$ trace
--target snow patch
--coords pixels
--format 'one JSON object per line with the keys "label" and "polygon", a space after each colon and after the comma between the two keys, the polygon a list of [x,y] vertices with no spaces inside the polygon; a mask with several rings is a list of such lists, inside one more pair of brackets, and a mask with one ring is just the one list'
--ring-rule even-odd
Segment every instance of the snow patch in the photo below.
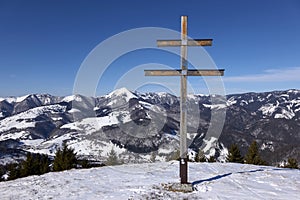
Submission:
{"label": "snow patch", "polygon": [[296,115],[292,112],[286,111],[287,110],[282,110],[282,113],[280,114],[275,114],[274,118],[280,118],[291,119]]}
{"label": "snow patch", "polygon": [[203,106],[211,109],[223,109],[227,107],[229,105],[225,104],[211,104],[213,105],[209,104],[202,104]]}
{"label": "snow patch", "polygon": [[260,149],[262,150],[266,150],[267,149],[271,151],[272,152],[274,152],[274,148],[273,143],[272,141],[268,141],[270,142],[265,142],[261,145]]}
{"label": "snow patch", "polygon": [[119,122],[116,116],[114,116],[108,115],[110,116],[98,117],[94,117],[82,119],[82,120],[67,124],[66,124],[60,127],[63,129],[67,129],[83,131],[83,130],[87,133],[85,134],[90,134],[95,132],[101,130],[102,127],[105,126],[116,124]]}
{"label": "snow patch", "polygon": [[16,103],[24,101],[26,98],[30,96],[31,95],[24,95],[26,96],[17,97],[15,101]]}
{"label": "snow patch", "polygon": [[0,98],[0,102],[5,100],[9,103],[14,103],[14,102],[18,103],[23,101],[24,100],[31,95],[29,94],[30,95],[26,95],[19,97],[14,97]]}
{"label": "snow patch", "polygon": [[234,97],[229,98],[226,102],[226,105],[229,106],[231,106],[237,103],[237,100],[234,99]]}
{"label": "snow patch", "polygon": [[227,157],[229,153],[228,149],[221,143],[220,145],[221,147],[220,156],[218,157],[218,161],[224,163],[226,162],[227,158]]}
{"label": "snow patch", "polygon": [[10,97],[3,99],[6,100],[9,104],[10,102],[10,104],[15,102],[16,101],[16,97]]}
{"label": "snow patch", "polygon": [[52,117],[52,120],[55,121],[63,120],[63,118],[61,117]]}
{"label": "snow patch", "polygon": [[81,102],[82,100],[82,98],[78,95],[69,95],[71,96],[67,96],[62,99],[62,102],[69,102],[74,101]]}
{"label": "snow patch", "polygon": [[283,94],[279,96],[286,98],[289,98],[289,95],[287,94]]}
{"label": "snow patch", "polygon": [[74,113],[81,112],[79,109],[73,108],[68,111],[70,113]]}
{"label": "snow patch", "polygon": [[166,110],[162,107],[157,105],[153,105],[149,103],[143,101],[139,101],[140,104],[146,108],[155,112],[166,113]]}
{"label": "snow patch", "polygon": [[20,143],[21,141],[24,145],[31,146],[37,146],[41,144],[44,140],[45,139],[37,139],[33,140],[20,140]]}
{"label": "snow patch", "polygon": [[159,154],[169,154],[173,152],[174,152],[174,150],[170,148],[170,149],[159,148],[158,153]]}
{"label": "snow patch", "polygon": [[33,118],[15,118],[14,116],[12,117],[8,117],[0,121],[0,132],[4,132],[13,129],[24,129],[32,127],[35,127],[36,122],[31,122],[31,120],[29,120]]}
{"label": "snow patch", "polygon": [[192,94],[188,94],[187,97],[189,100],[198,100],[198,97],[196,95]]}
{"label": "snow patch", "polygon": [[2,141],[10,139],[23,139],[23,138],[25,139],[30,133],[26,131],[19,131],[19,132],[4,134],[3,133],[0,137],[0,141]]}
{"label": "snow patch", "polygon": [[262,111],[263,115],[267,115],[270,116],[275,112],[279,105],[279,103],[277,100],[276,105],[272,104],[267,104],[263,106],[260,108],[259,107],[259,111]]}
{"label": "snow patch", "polygon": [[208,151],[209,153],[208,152],[209,156],[214,156],[215,154],[215,145],[218,139],[219,138],[211,137],[209,140],[203,139],[204,145],[205,145],[203,149],[203,151],[206,155]]}

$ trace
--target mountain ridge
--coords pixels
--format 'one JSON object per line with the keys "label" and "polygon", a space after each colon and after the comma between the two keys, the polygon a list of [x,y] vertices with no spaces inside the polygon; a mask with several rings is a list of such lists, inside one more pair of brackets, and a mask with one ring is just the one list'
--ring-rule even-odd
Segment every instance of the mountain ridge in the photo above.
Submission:
{"label": "mountain ridge", "polygon": [[[63,140],[76,150],[79,155],[105,160],[108,150],[115,147],[124,161],[144,162],[150,159],[150,153],[155,152],[159,160],[166,160],[179,146],[179,97],[166,93],[147,93],[131,92],[125,88],[121,88],[103,96],[95,97],[86,97],[82,95],[71,95],[64,97],[59,97],[48,94],[32,94],[19,97],[0,98],[0,146],[7,150],[6,143],[11,144],[12,140],[16,142],[12,151],[27,151],[52,155]],[[216,95],[189,95],[188,102],[188,140],[191,150],[196,151],[200,148],[207,150],[206,155],[211,156],[216,156],[220,161],[224,161],[224,156],[231,143],[238,143],[241,147],[241,151],[245,153],[252,140],[257,140],[264,156],[270,164],[275,165],[292,156],[299,160],[300,122],[300,90],[291,90],[231,95],[224,97]],[[226,112],[224,127],[220,136],[216,135],[216,143],[211,135],[207,136],[213,114]],[[7,158],[10,154],[0,153],[0,160]]]}

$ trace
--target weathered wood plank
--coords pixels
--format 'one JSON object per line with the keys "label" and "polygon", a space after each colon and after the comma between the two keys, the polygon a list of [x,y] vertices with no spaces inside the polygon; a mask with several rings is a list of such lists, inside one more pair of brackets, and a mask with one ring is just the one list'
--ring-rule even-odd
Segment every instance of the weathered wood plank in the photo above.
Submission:
{"label": "weathered wood plank", "polygon": [[188,70],[187,75],[190,76],[224,76],[224,71],[226,70],[222,69],[214,70],[209,70],[205,69],[207,70]]}
{"label": "weathered wood plank", "polygon": [[224,76],[224,69],[210,70],[204,69],[206,70],[187,70],[187,73],[183,72],[181,71],[183,70],[144,70],[145,74],[145,76],[179,76],[183,75],[192,76]]}
{"label": "weathered wood plank", "polygon": [[187,57],[187,43],[188,45],[187,36],[187,16],[182,16],[181,19],[181,39],[182,43],[181,48],[181,78],[180,76],[181,81],[180,88],[181,86],[180,94],[181,92],[180,105],[180,171],[181,183],[185,184],[189,183],[187,181],[188,177],[187,148],[187,101],[186,103],[187,97],[187,70],[188,66]]}
{"label": "weathered wood plank", "polygon": [[[190,39],[188,40],[187,41],[187,46],[212,46],[212,39],[193,39],[195,40]],[[183,40],[157,40],[157,46],[160,47],[164,47],[171,46],[176,47],[184,45],[182,41]]]}
{"label": "weathered wood plank", "polygon": [[180,76],[181,74],[181,70],[144,70],[145,74],[145,76]]}

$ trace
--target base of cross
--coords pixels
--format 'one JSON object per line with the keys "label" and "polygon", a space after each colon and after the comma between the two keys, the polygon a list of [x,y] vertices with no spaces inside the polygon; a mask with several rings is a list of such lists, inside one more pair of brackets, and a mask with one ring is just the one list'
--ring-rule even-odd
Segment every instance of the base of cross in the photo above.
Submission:
{"label": "base of cross", "polygon": [[187,173],[188,169],[188,159],[186,158],[180,158],[180,167],[179,171],[180,169],[180,174],[181,184],[188,184],[187,180],[188,180],[187,174],[189,173]]}
{"label": "base of cross", "polygon": [[196,189],[194,189],[192,184],[188,184],[174,183],[170,183],[166,184],[162,184],[163,188],[168,191],[175,192],[189,193],[194,191]]}

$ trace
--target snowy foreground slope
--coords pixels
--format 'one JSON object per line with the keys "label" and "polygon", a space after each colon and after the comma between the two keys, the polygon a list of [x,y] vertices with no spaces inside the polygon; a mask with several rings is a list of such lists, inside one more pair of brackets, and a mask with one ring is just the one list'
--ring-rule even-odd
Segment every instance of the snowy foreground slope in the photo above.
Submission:
{"label": "snowy foreground slope", "polygon": [[190,163],[189,170],[189,179],[193,184],[196,190],[191,193],[177,193],[166,190],[165,184],[178,182],[178,162],[167,162],[169,163],[136,164],[77,170],[73,170],[55,173],[50,173],[40,176],[34,176],[6,182],[0,182],[0,195],[1,199],[290,199],[299,199],[300,195],[300,170],[295,170],[278,168],[263,166],[245,165],[226,163]]}

